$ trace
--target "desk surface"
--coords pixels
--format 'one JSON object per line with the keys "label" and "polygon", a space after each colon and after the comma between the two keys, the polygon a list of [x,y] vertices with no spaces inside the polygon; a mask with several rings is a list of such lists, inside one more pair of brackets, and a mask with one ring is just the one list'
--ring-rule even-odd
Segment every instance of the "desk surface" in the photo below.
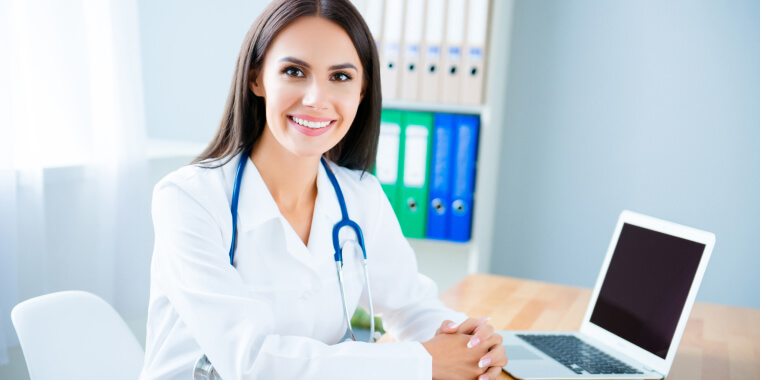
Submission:
{"label": "desk surface", "polygon": [[[500,276],[477,274],[469,276],[441,295],[442,301],[451,308],[464,312],[473,317],[492,317],[490,322],[497,330],[579,330],[592,290]],[[760,310],[700,303],[695,303],[667,379],[760,379]],[[513,379],[503,372],[498,379]]]}

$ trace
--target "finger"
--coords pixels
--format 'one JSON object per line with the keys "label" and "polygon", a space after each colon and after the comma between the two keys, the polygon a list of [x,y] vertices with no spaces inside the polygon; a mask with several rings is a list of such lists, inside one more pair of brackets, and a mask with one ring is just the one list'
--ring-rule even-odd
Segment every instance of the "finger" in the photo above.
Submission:
{"label": "finger", "polygon": [[[485,340],[481,340],[478,344],[485,344],[488,351],[497,347],[501,346],[503,342],[503,337],[498,333],[491,331],[490,335]],[[490,329],[493,329],[493,326],[489,326],[489,328],[484,329],[483,333],[487,333]],[[471,338],[471,340],[476,337],[474,334]]]}
{"label": "finger", "polygon": [[484,374],[479,376],[477,380],[493,380],[497,379],[503,368],[499,367],[490,367]]}
{"label": "finger", "polygon": [[487,346],[488,344],[489,350],[502,345],[503,343],[503,337],[499,334],[494,332],[487,340],[486,342]]}
{"label": "finger", "polygon": [[468,349],[476,346],[483,342],[491,343],[493,345],[490,341],[494,333],[494,327],[488,324],[484,324],[479,326],[474,330],[473,335],[470,339],[468,343]]}
{"label": "finger", "polygon": [[487,368],[493,366],[498,366],[500,367],[506,365],[506,361],[505,350],[503,346],[493,348],[480,358],[478,365],[479,368]]}
{"label": "finger", "polygon": [[476,328],[473,333],[474,336],[478,336],[482,342],[488,341],[494,334],[494,327],[491,325],[486,323],[486,324],[481,325]]}
{"label": "finger", "polygon": [[459,324],[449,320],[445,320],[441,325],[441,327],[437,330],[435,335],[438,335],[442,333],[454,333],[458,331],[459,325]]}
{"label": "finger", "polygon": [[505,350],[504,346],[500,345],[492,348],[481,360],[482,362],[487,356],[490,360],[490,366],[502,367],[507,365],[508,361]]}
{"label": "finger", "polygon": [[465,321],[460,325],[459,332],[465,334],[473,334],[474,330],[478,327],[486,323],[491,317],[485,317],[483,318],[470,318]]}

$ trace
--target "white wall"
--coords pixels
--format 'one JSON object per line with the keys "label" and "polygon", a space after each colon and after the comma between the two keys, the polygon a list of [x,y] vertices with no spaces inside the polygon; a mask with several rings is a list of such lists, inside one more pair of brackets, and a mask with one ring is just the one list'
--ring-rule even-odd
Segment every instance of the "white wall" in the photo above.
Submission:
{"label": "white wall", "polygon": [[[575,1],[517,0],[514,12],[514,24],[506,108],[507,120],[503,134],[502,167],[496,223],[492,267],[494,273],[588,287],[593,286],[620,210],[629,209],[715,233],[718,239],[697,300],[760,308],[760,259],[757,242],[760,232],[760,1]],[[500,69],[491,67],[491,76]]]}
{"label": "white wall", "polygon": [[206,143],[210,140],[220,120],[231,82],[237,56],[245,35],[253,22],[268,2],[235,0],[222,3],[196,0],[185,1],[173,0],[138,0],[141,50],[143,61],[143,69],[147,134],[148,138],[180,140]]}

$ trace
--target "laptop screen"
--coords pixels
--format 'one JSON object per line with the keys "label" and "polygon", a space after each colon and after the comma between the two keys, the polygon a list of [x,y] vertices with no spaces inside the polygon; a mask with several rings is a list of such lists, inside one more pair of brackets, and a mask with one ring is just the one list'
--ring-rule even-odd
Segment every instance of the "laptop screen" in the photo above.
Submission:
{"label": "laptop screen", "polygon": [[622,229],[599,294],[598,299],[590,317],[590,322],[664,359],[666,358],[670,345],[705,248],[703,244],[626,223]]}

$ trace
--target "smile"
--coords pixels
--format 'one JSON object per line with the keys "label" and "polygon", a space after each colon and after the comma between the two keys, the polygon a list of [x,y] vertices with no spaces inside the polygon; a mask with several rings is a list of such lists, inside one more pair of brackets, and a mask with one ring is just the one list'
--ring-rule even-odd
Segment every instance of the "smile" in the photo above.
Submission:
{"label": "smile", "polygon": [[318,136],[328,131],[335,124],[336,120],[330,120],[332,119],[308,117],[312,120],[307,120],[303,117],[299,117],[294,115],[288,115],[287,118],[290,124],[300,132],[309,136]]}
{"label": "smile", "polygon": [[294,116],[290,116],[290,118],[298,124],[307,127],[311,129],[318,129],[326,127],[331,123],[332,123],[332,120],[328,121],[321,122],[317,122],[309,121],[298,118]]}

